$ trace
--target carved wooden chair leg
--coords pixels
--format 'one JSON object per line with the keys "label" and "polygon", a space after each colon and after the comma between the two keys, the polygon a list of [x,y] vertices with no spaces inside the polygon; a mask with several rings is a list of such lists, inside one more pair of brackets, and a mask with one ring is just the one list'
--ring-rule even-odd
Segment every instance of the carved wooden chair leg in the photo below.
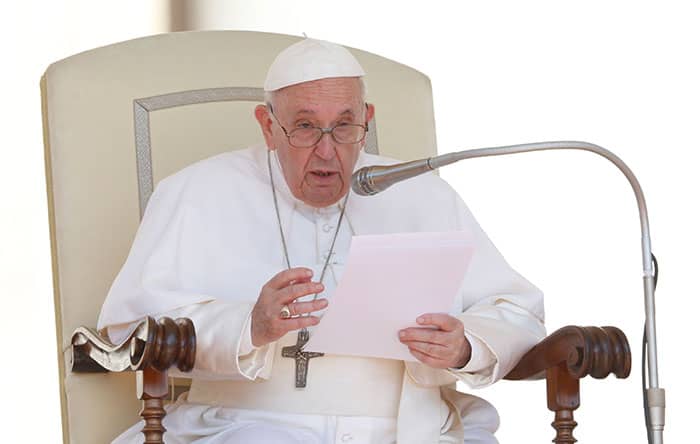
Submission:
{"label": "carved wooden chair leg", "polygon": [[164,444],[163,435],[166,430],[162,423],[166,413],[163,405],[168,393],[168,369],[175,366],[182,372],[189,372],[193,369],[196,355],[196,336],[193,322],[186,318],[172,319],[164,317],[156,321],[151,317],[147,317],[136,326],[130,335],[119,344],[113,344],[106,338],[91,328],[81,327],[75,330],[72,339],[72,372],[80,373],[137,371],[137,397],[144,402],[141,415],[145,421],[145,426],[142,431],[145,439],[145,444]]}
{"label": "carved wooden chair leg", "polygon": [[566,363],[561,363],[560,365],[547,369],[547,388],[548,408],[555,413],[555,419],[551,425],[556,431],[556,435],[553,441],[556,444],[572,444],[577,441],[573,435],[573,430],[577,425],[573,415],[574,410],[578,408],[580,400],[579,395],[579,379],[571,376],[568,371]]}
{"label": "carved wooden chair leg", "polygon": [[147,368],[137,373],[137,395],[143,402],[143,408],[140,414],[145,419],[145,425],[142,431],[145,439],[144,444],[163,444],[163,435],[166,430],[161,422],[165,416],[166,412],[163,406],[163,400],[167,397],[168,391],[167,371],[159,371],[151,367]]}

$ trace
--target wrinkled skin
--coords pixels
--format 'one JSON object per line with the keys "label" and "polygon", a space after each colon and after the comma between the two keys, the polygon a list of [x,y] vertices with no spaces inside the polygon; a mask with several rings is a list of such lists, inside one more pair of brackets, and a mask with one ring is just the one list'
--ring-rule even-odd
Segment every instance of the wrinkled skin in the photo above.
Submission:
{"label": "wrinkled skin", "polygon": [[330,127],[343,123],[366,124],[374,117],[374,107],[369,103],[366,107],[362,97],[362,89],[358,78],[331,78],[307,82],[281,89],[275,93],[273,107],[274,116],[279,120],[279,125],[270,114],[268,107],[261,105],[256,107],[255,114],[269,150],[276,150],[286,182],[294,196],[309,205],[315,207],[326,207],[340,200],[348,191],[351,184],[351,177],[360,151],[363,147],[364,141],[353,144],[337,144],[329,134],[325,134],[315,146],[310,148],[297,148],[291,146],[280,124],[289,131],[303,126]]}

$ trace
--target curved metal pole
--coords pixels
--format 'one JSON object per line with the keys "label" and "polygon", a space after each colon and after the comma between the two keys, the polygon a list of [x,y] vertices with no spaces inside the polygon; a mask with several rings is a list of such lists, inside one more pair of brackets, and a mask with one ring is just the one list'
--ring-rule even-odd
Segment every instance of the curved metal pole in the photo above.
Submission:
{"label": "curved metal pole", "polygon": [[430,169],[435,169],[464,159],[495,156],[537,151],[558,150],[578,150],[587,151],[600,155],[613,163],[625,176],[632,187],[637,201],[642,237],[643,282],[644,288],[646,321],[645,326],[648,344],[648,363],[647,367],[650,386],[647,390],[649,401],[650,425],[654,444],[663,444],[663,437],[665,402],[664,390],[659,387],[655,311],[655,292],[653,280],[654,275],[647,209],[645,199],[640,185],[630,168],[617,156],[608,150],[597,145],[585,142],[575,141],[555,141],[486,148],[474,149],[431,157],[427,162]]}

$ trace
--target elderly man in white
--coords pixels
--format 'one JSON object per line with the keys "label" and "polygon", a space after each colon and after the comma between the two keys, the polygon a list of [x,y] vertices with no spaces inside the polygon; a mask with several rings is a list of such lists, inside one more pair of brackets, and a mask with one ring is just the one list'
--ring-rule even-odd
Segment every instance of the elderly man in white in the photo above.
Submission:
{"label": "elderly man in white", "polygon": [[[170,444],[307,443],[494,443],[498,419],[495,409],[483,399],[454,390],[456,380],[476,389],[502,378],[515,365],[522,354],[544,337],[542,294],[507,265],[458,196],[447,184],[433,174],[418,177],[368,199],[349,192],[352,171],[361,166],[394,162],[362,152],[368,123],[373,118],[374,106],[365,102],[362,66],[344,47],[308,38],[283,50],[271,65],[264,85],[267,103],[254,109],[266,145],[227,153],[197,163],[161,181],[151,199],[131,251],[106,300],[98,322],[115,341],[125,336],[133,323],[145,315],[189,316],[197,330],[197,355],[190,392],[167,409],[165,441]],[[352,235],[455,230],[467,231],[475,247],[474,256],[451,314],[425,313],[416,320],[423,328],[409,328],[395,333],[419,362],[332,355],[314,358],[307,374],[298,374],[295,358],[282,350],[303,341],[318,322],[342,274]],[[142,443],[139,423],[116,438],[115,443]]]}

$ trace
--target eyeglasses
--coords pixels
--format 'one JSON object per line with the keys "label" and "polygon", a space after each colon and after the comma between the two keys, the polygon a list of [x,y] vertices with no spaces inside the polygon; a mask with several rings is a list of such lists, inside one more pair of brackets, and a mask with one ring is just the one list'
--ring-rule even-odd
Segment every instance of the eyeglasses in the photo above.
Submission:
{"label": "eyeglasses", "polygon": [[274,118],[277,123],[282,129],[287,137],[291,146],[298,148],[310,148],[316,145],[326,133],[330,134],[335,142],[341,144],[352,144],[361,142],[365,137],[369,126],[360,124],[341,123],[332,127],[326,128],[311,126],[302,126],[289,131],[282,125],[274,114],[272,108],[269,107],[270,113]]}

